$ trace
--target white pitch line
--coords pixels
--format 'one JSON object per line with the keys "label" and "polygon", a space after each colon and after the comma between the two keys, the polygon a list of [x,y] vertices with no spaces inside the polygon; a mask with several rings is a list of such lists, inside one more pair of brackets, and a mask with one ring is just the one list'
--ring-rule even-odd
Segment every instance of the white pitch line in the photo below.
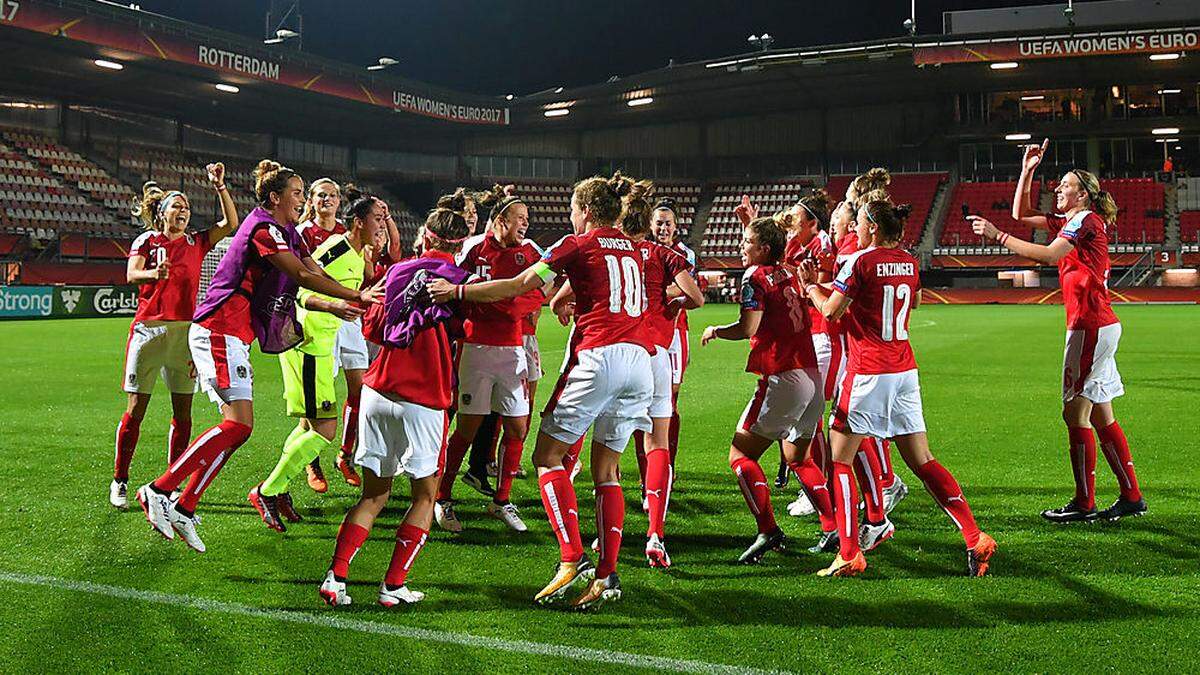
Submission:
{"label": "white pitch line", "polygon": [[751,668],[563,645],[471,635],[341,617],[333,613],[317,614],[284,610],[267,609],[203,598],[94,583],[48,576],[0,572],[0,580],[13,584],[44,587],[56,590],[79,592],[222,614],[236,615],[330,628],[340,631],[352,630],[362,633],[392,636],[421,641],[457,645],[530,655],[545,656],[674,672],[701,673],[754,674],[782,671],[764,671]]}

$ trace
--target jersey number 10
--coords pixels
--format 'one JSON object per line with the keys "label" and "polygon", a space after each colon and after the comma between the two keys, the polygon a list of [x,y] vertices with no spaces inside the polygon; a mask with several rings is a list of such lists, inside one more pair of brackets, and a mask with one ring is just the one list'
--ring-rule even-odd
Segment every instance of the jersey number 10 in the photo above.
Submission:
{"label": "jersey number 10", "polygon": [[[900,285],[886,285],[882,287],[883,295],[882,302],[881,337],[884,342],[890,342],[894,340],[904,341],[908,339],[907,320],[912,298],[912,289],[905,283]],[[901,304],[899,311],[894,310],[897,299]]]}
{"label": "jersey number 10", "polygon": [[642,283],[642,274],[638,267],[635,259],[628,257],[618,258],[612,255],[604,255],[606,265],[610,290],[609,307],[610,312],[615,314],[624,311],[629,317],[637,317],[641,315],[643,298]]}

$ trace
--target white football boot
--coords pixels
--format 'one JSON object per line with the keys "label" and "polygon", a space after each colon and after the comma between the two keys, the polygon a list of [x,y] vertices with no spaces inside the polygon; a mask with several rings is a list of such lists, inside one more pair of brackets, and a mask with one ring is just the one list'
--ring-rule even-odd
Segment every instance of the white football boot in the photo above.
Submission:
{"label": "white football boot", "polygon": [[893,484],[889,487],[883,489],[883,504],[886,513],[890,514],[893,509],[906,497],[909,491],[906,485],[898,475],[896,475]]}
{"label": "white football boot", "polygon": [[332,570],[329,570],[319,588],[319,595],[325,603],[331,606],[339,606],[350,605],[352,601],[350,596],[346,592],[346,582],[337,580]]}
{"label": "white football boot", "polygon": [[868,523],[864,523],[860,526],[859,539],[859,544],[862,551],[867,552],[872,551],[885,541],[891,538],[895,532],[895,528],[892,522],[886,518],[883,522],[877,525],[873,525]]}
{"label": "white football boot", "polygon": [[435,501],[434,513],[437,524],[443,529],[453,533],[462,533],[463,527],[456,514],[451,500]]}
{"label": "white football boot", "polygon": [[168,513],[172,507],[168,497],[153,490],[148,483],[139,488],[136,493],[137,500],[141,504],[147,520],[153,529],[167,539],[174,539],[174,531],[168,518]]}
{"label": "white football boot", "polygon": [[806,493],[800,492],[795,500],[789,503],[786,508],[789,515],[795,517],[800,517],[816,513],[816,510],[809,499]]}
{"label": "white football boot", "polygon": [[424,599],[425,593],[411,590],[405,585],[393,590],[388,589],[386,583],[380,585],[378,601],[379,605],[389,608],[394,607],[402,603],[407,604],[414,604]]}
{"label": "white football boot", "polygon": [[196,527],[199,523],[199,517],[195,515],[189,517],[172,507],[168,512],[168,519],[173,529],[188,546],[199,553],[204,553],[206,549],[205,544],[197,534]]}
{"label": "white football boot", "polygon": [[115,479],[110,484],[109,502],[112,506],[121,510],[126,510],[128,507],[128,485],[127,481],[119,481]]}
{"label": "white football boot", "polygon": [[517,507],[513,503],[508,503],[501,505],[497,504],[493,501],[488,503],[487,508],[487,512],[494,517],[500,520],[513,530],[519,532],[526,532],[528,528],[519,515]]}

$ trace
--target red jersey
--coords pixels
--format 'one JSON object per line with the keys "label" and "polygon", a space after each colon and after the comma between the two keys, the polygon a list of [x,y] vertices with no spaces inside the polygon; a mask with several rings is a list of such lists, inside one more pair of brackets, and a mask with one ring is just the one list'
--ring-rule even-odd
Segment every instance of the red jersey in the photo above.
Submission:
{"label": "red jersey", "polygon": [[1048,223],[1052,230],[1058,230],[1057,237],[1069,241],[1074,248],[1057,263],[1066,314],[1068,329],[1094,329],[1117,323],[1118,319],[1112,310],[1107,285],[1110,269],[1105,223],[1101,217],[1090,211],[1081,211],[1069,221],[1060,215],[1047,214]]}
{"label": "red jersey", "polygon": [[[821,231],[811,238],[807,244],[801,245],[798,237],[794,236],[788,240],[785,249],[785,259],[789,264],[799,266],[806,258],[818,263],[823,255],[832,254],[836,251],[832,241],[827,232]],[[811,333],[828,333],[829,329],[824,315],[809,301],[807,310],[809,314]]]}
{"label": "red jersey", "polygon": [[336,234],[345,234],[348,232],[341,222],[337,222],[332,230],[325,230],[313,219],[297,225],[297,230],[309,251],[314,251],[329,238]]}
{"label": "red jersey", "polygon": [[644,328],[646,296],[643,286],[644,274],[643,260],[633,241],[616,228],[606,227],[592,230],[580,235],[567,235],[546,251],[542,259],[556,274],[565,274],[571,283],[576,303],[576,328],[580,336],[579,351],[620,343],[639,345],[651,352],[654,348]]}
{"label": "red jersey", "polygon": [[[464,343],[498,346],[519,346],[523,344],[523,324],[528,314],[540,307],[545,298],[540,288],[536,288],[518,297],[494,303],[464,303],[465,329]],[[502,245],[491,230],[467,239],[456,261],[457,265],[474,274],[483,281],[516,277],[539,260],[542,254],[528,239],[507,248]]]}
{"label": "red jersey", "polygon": [[[378,392],[429,408],[443,410],[449,409],[454,400],[453,383],[455,369],[451,343],[445,323],[439,323],[418,333],[409,347],[403,348],[384,346],[363,377],[363,383]],[[383,345],[386,311],[385,306],[381,303],[371,305],[363,319],[363,329],[366,339],[376,344]],[[430,251],[421,256],[444,259],[452,262],[451,256],[437,251]]]}
{"label": "red jersey", "polygon": [[741,305],[743,309],[763,312],[759,326],[750,340],[751,349],[745,371],[765,376],[773,375],[796,369],[818,367],[810,331],[805,303],[798,290],[795,275],[780,265],[751,266],[744,274],[741,287]]}
{"label": "red jersey", "polygon": [[665,349],[669,347],[673,338],[676,319],[682,304],[668,300],[666,291],[679,273],[690,271],[690,266],[685,258],[669,248],[648,239],[643,239],[635,244],[642,254],[644,269],[644,285],[647,301],[646,322],[650,337],[654,344]]}
{"label": "red jersey", "polygon": [[173,240],[160,232],[146,231],[133,241],[128,257],[142,256],[146,259],[145,270],[153,270],[165,261],[170,263],[169,277],[138,285],[138,306],[133,322],[160,321],[191,321],[195,309],[204,256],[213,248],[207,233],[193,234],[187,233]]}
{"label": "red jersey", "polygon": [[908,337],[909,315],[920,289],[919,266],[915,258],[902,249],[869,247],[853,255],[841,269],[833,284],[834,288],[852,300],[846,314],[853,320],[842,325],[849,342],[848,372],[855,374],[874,374],[907,372],[917,367]]}
{"label": "red jersey", "polygon": [[[693,277],[699,284],[697,259],[694,251],[681,241],[677,241],[669,248],[673,251],[684,257],[688,264]],[[685,333],[688,331],[687,310],[680,309],[676,318],[676,329]]]}
{"label": "red jersey", "polygon": [[256,339],[251,324],[250,297],[259,281],[272,264],[267,258],[278,253],[292,253],[283,234],[274,223],[264,222],[259,225],[257,231],[253,233],[251,240],[253,244],[248,254],[253,258],[247,262],[245,270],[240,286],[242,293],[234,293],[209,316],[198,323],[214,333],[232,335],[248,345]]}

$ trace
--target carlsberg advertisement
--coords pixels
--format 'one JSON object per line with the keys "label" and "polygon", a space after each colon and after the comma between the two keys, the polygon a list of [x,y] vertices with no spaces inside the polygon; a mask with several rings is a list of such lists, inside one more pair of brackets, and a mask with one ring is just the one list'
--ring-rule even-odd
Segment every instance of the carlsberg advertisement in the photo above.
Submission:
{"label": "carlsberg advertisement", "polygon": [[133,286],[0,286],[0,318],[57,318],[134,316],[137,306],[137,288]]}

